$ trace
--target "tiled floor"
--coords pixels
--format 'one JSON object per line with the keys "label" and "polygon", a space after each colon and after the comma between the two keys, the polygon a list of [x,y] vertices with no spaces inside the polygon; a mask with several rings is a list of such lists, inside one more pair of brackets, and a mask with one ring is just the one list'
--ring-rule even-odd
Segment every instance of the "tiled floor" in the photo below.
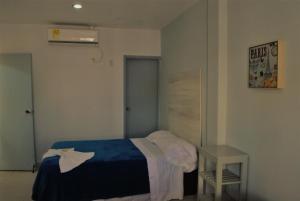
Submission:
{"label": "tiled floor", "polygon": [[3,201],[31,201],[31,192],[33,183],[35,176],[36,175],[30,172],[0,172],[0,200]]}
{"label": "tiled floor", "polygon": [[[31,193],[32,187],[36,174],[34,174],[30,172],[1,172],[0,170],[0,201],[31,201]],[[196,200],[196,199],[192,197],[188,197],[183,201],[192,201]]]}

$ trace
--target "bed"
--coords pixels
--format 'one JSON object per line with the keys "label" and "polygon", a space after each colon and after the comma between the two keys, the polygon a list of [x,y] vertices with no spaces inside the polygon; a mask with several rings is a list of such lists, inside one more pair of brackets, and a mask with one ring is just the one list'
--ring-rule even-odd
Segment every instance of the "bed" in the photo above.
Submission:
{"label": "bed", "polygon": [[[94,152],[95,156],[81,165],[71,171],[61,174],[59,167],[59,157],[57,156],[46,158],[41,163],[33,188],[32,199],[36,201],[83,201],[106,200],[111,200],[115,198],[131,200],[168,200],[176,198],[182,199],[182,194],[195,194],[197,190],[197,171],[194,167],[187,172],[183,174],[183,168],[173,163],[167,160],[165,155],[169,150],[164,150],[159,148],[155,141],[163,141],[155,136],[154,138],[130,139],[102,140],[86,141],[65,141],[55,143],[51,148],[58,149],[73,148],[78,151],[83,152]],[[180,179],[180,175],[185,178]],[[165,138],[165,141],[171,141]]]}

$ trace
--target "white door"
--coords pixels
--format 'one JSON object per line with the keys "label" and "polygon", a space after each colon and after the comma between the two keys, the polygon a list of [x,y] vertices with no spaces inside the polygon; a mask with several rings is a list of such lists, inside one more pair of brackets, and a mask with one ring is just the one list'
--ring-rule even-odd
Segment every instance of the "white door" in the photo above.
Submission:
{"label": "white door", "polygon": [[146,137],[150,133],[158,129],[158,77],[159,59],[127,58],[126,63],[126,87],[125,91],[126,93],[125,97],[126,107],[126,138],[133,138]]}
{"label": "white door", "polygon": [[34,142],[34,137],[32,103],[32,85],[31,62],[31,54],[0,54],[0,170],[32,170],[34,163],[35,165]]}

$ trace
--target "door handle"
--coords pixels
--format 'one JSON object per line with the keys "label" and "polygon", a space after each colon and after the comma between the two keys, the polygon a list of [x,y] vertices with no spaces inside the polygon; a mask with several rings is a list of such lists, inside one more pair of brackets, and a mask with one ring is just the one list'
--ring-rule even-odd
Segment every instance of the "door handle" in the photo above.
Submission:
{"label": "door handle", "polygon": [[28,114],[32,114],[33,113],[32,110],[28,109],[24,111],[26,112],[24,113]]}

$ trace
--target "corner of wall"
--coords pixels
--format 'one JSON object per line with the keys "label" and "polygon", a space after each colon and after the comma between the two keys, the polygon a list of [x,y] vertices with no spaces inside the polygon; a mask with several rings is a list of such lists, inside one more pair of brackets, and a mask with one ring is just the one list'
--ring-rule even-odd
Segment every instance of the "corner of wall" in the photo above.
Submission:
{"label": "corner of wall", "polygon": [[228,57],[227,53],[228,47],[228,0],[219,0],[218,15],[219,13],[218,20],[218,30],[219,28],[218,37],[219,44],[218,55],[218,137],[217,144],[226,144],[226,132],[227,128],[226,127],[227,123],[226,119],[227,111],[227,89],[228,67]]}
{"label": "corner of wall", "polygon": [[207,75],[208,83],[208,109],[207,117],[208,123],[208,129],[207,136],[209,144],[226,144],[226,127],[227,93],[227,73],[228,69],[227,58],[228,25],[227,20],[228,13],[227,12],[228,4],[228,0],[209,0],[208,3],[208,72],[208,77]]}

